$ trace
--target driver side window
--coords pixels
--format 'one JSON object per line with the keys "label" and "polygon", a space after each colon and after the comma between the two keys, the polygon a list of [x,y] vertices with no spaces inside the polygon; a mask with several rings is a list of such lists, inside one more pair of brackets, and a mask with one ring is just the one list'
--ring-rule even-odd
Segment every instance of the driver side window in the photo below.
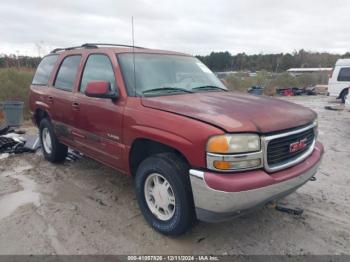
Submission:
{"label": "driver side window", "polygon": [[86,87],[89,82],[94,81],[105,81],[110,82],[111,86],[111,91],[115,90],[116,86],[115,81],[115,77],[112,65],[110,60],[107,55],[99,54],[93,54],[89,56],[85,65],[80,87],[80,91],[81,93],[85,93]]}

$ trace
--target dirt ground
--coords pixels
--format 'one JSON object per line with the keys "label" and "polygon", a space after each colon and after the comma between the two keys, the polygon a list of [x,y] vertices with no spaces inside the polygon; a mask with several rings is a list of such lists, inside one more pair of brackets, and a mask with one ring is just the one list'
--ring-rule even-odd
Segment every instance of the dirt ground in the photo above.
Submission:
{"label": "dirt ground", "polygon": [[299,97],[287,99],[311,108],[318,112],[320,129],[319,138],[324,144],[326,152],[315,182],[310,182],[285,199],[289,204],[304,209],[303,216],[295,216],[277,211],[271,208],[266,208],[228,222],[215,224],[198,223],[192,231],[183,236],[176,238],[165,237],[151,229],[146,223],[139,211],[133,190],[133,182],[131,178],[123,176],[108,168],[92,160],[83,158],[77,161],[67,161],[63,164],[55,165],[45,161],[40,153],[16,155],[0,160],[0,254],[209,254],[350,254],[350,112],[325,110],[325,105],[338,106],[330,97]]}

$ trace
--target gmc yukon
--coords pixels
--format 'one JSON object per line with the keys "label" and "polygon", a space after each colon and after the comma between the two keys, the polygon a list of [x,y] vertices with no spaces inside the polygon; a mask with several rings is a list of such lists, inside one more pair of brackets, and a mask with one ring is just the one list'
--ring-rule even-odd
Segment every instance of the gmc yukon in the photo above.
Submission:
{"label": "gmc yukon", "polygon": [[292,193],[315,175],[323,153],[323,146],[317,140],[317,114],[311,110],[292,103],[265,97],[260,97],[229,91],[203,63],[191,56],[180,53],[119,45],[85,44],[81,46],[54,50],[43,58],[37,70],[30,88],[30,106],[34,123],[38,126],[45,159],[52,162],[62,162],[66,157],[68,147],[78,150],[87,156],[134,178],[137,200],[145,220],[154,228],[163,234],[178,235],[187,231],[197,219],[208,222],[227,220],[245,213]]}

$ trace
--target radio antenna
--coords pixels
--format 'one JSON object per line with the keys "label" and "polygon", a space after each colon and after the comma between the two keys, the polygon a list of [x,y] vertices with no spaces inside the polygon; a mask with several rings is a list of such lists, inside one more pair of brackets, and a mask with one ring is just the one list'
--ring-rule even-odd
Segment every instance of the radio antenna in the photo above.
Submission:
{"label": "radio antenna", "polygon": [[133,61],[133,70],[134,86],[134,94],[136,98],[136,76],[135,59],[135,52],[134,48],[135,50],[134,35],[134,22],[133,15],[131,19],[132,27],[132,45]]}

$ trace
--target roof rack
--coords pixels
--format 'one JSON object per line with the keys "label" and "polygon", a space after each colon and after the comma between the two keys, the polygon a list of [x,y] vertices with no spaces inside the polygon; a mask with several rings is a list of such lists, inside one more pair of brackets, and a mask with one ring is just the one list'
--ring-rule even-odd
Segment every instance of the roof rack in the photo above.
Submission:
{"label": "roof rack", "polygon": [[109,46],[124,47],[131,47],[143,49],[147,49],[144,47],[130,45],[120,44],[116,44],[100,43],[87,43],[82,45],[83,46],[88,46],[86,47],[94,46],[98,47],[99,46]]}
{"label": "roof rack", "polygon": [[77,49],[90,48],[97,48],[100,46],[107,46],[124,47],[130,47],[142,49],[146,49],[143,47],[136,46],[121,44],[116,44],[98,43],[86,43],[80,46],[78,46],[63,48],[57,48],[51,51],[50,53],[56,53],[61,51],[65,51]]}

